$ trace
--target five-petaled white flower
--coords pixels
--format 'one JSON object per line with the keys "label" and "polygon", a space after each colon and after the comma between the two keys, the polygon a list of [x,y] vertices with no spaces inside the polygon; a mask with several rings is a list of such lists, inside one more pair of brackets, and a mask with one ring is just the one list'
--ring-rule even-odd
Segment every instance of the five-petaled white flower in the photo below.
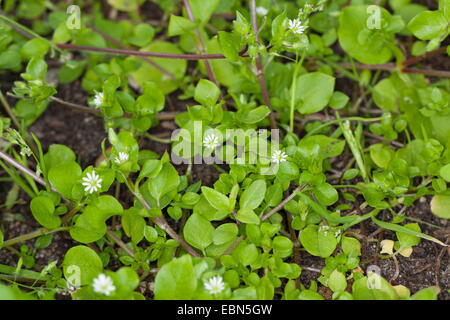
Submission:
{"label": "five-petaled white flower", "polygon": [[210,134],[205,137],[203,141],[203,145],[208,149],[214,149],[219,146],[219,138],[213,134]]}
{"label": "five-petaled white flower", "polygon": [[104,96],[103,92],[96,92],[96,94],[94,98],[93,102],[96,107],[100,107],[104,102]]}
{"label": "five-petaled white flower", "polygon": [[288,157],[286,153],[280,150],[276,150],[272,155],[272,162],[278,164],[282,162],[285,162],[287,158]]}
{"label": "five-petaled white flower", "polygon": [[87,177],[83,177],[82,180],[83,180],[82,185],[86,187],[85,188],[84,191],[87,192],[91,193],[96,192],[101,188],[101,184],[102,180],[99,175],[96,174],[95,171],[90,172],[92,173],[87,172]]}
{"label": "five-petaled white flower", "polygon": [[129,158],[128,153],[124,152],[119,152],[118,158],[117,156],[114,160],[117,164],[122,164],[129,160],[127,159]]}
{"label": "five-petaled white flower", "polygon": [[209,291],[210,294],[217,294],[224,290],[225,286],[224,281],[223,283],[222,277],[218,276],[215,276],[211,278],[206,282],[204,284],[205,288]]}
{"label": "five-petaled white flower", "polygon": [[102,273],[98,277],[93,280],[93,288],[95,292],[103,294],[107,296],[108,296],[116,289],[111,278]]}
{"label": "five-petaled white flower", "polygon": [[308,28],[307,26],[303,26],[301,21],[299,19],[295,19],[293,20],[289,20],[288,24],[288,28],[293,32],[299,35],[303,34],[306,29]]}
{"label": "five-petaled white flower", "polygon": [[257,7],[256,8],[256,12],[258,15],[262,15],[263,16],[267,15],[268,11],[265,7],[259,6]]}

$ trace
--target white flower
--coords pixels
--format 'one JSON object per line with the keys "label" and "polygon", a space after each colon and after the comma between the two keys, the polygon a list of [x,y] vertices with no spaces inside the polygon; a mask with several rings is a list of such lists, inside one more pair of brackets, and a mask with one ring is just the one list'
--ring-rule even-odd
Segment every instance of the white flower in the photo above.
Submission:
{"label": "white flower", "polygon": [[271,158],[273,163],[278,163],[285,162],[287,158],[288,157],[286,153],[280,150],[276,150],[272,155],[272,157]]}
{"label": "white flower", "polygon": [[118,164],[122,164],[129,160],[127,159],[129,158],[128,153],[124,152],[119,152],[119,156],[114,159],[114,161]]}
{"label": "white flower", "polygon": [[289,20],[288,24],[288,28],[293,32],[299,35],[303,34],[306,29],[308,28],[307,26],[303,26],[301,21],[299,19],[295,19],[293,20]]}
{"label": "white flower", "polygon": [[84,191],[87,192],[91,193],[96,192],[101,188],[101,184],[102,180],[95,172],[95,171],[90,172],[92,173],[87,172],[87,177],[83,177],[82,180],[83,180],[82,185],[86,187],[85,188]]}
{"label": "white flower", "polygon": [[94,98],[93,102],[96,107],[100,107],[104,102],[104,96],[103,92],[96,92],[96,94]]}
{"label": "white flower", "polygon": [[262,15],[263,16],[267,15],[268,11],[266,8],[259,6],[260,7],[256,7],[256,12],[258,15]]}
{"label": "white flower", "polygon": [[93,288],[95,292],[103,294],[107,296],[108,296],[116,289],[111,278],[102,273],[98,277],[93,280]]}
{"label": "white flower", "polygon": [[203,141],[203,145],[208,149],[215,149],[218,145],[219,147],[219,138],[213,134],[210,134],[205,137]]}
{"label": "white flower", "polygon": [[210,294],[217,294],[224,290],[225,286],[221,276],[216,276],[211,278],[206,282],[204,284],[205,288],[208,290]]}

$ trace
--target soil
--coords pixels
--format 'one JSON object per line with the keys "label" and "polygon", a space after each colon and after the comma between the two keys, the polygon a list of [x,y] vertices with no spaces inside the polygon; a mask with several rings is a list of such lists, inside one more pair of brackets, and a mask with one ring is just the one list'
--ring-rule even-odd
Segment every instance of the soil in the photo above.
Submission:
{"label": "soil", "polygon": [[[412,294],[429,286],[438,285],[441,289],[439,300],[450,300],[450,266],[450,251],[430,241],[422,240],[408,259],[398,255],[398,271],[393,259],[374,259],[379,249],[378,243],[364,242],[361,266],[365,269],[372,264],[380,268],[381,275],[395,285],[400,284],[410,289]],[[65,109],[51,103],[42,115],[29,129],[40,141],[45,152],[51,144],[59,143],[69,146],[77,155],[83,168],[94,164],[101,154],[101,141],[107,137],[101,117]],[[30,199],[24,192],[20,191],[19,196],[20,202],[10,210],[0,207],[0,223],[6,240],[34,231],[40,227],[32,216],[28,206]],[[407,209],[406,216],[436,225],[438,228],[421,223],[422,231],[445,242],[450,237],[450,224],[448,220],[438,218],[430,212],[430,198],[423,198]],[[55,260],[61,263],[68,249],[77,244],[68,234],[63,232],[53,234],[53,241],[47,248],[38,250],[35,255],[36,261],[35,269],[40,270],[50,262]],[[86,105],[87,96],[81,87],[80,81],[58,87],[58,97],[66,101]],[[215,168],[207,165],[192,165],[193,181],[202,180],[203,185],[212,186],[221,173]],[[301,265],[319,269],[325,265],[323,259],[309,255],[306,251],[300,250]],[[336,89],[353,98],[355,89],[353,82],[345,78],[337,77]],[[168,111],[184,111],[189,101],[180,101],[177,97],[180,92],[175,92],[168,97]],[[157,152],[160,156],[166,151],[170,152],[170,145],[144,139],[141,147]],[[16,73],[0,73],[0,85],[4,93],[10,91],[13,81],[20,79]],[[0,264],[16,266],[19,256],[3,248],[0,252]],[[169,136],[169,131],[177,126],[173,123],[163,122],[156,127],[151,129],[149,133]],[[301,283],[307,287],[319,277],[319,273],[303,270],[300,277]],[[140,291],[148,297],[152,296],[152,276],[140,285]],[[12,184],[3,181],[0,185],[0,204],[4,203]],[[449,64],[449,60],[442,57],[436,57],[429,62],[429,66],[437,66],[441,69]],[[366,235],[370,234],[379,228],[369,220],[361,229],[357,230]],[[124,191],[120,194],[120,200],[126,207],[132,200],[131,195]],[[345,167],[347,157],[340,157],[332,166],[339,169]],[[330,300],[332,292],[319,284],[319,293]],[[395,239],[394,233],[384,230],[383,239]],[[175,166],[180,173],[185,173],[186,165]],[[29,248],[33,248],[35,239],[24,242]],[[68,295],[58,295],[57,299],[67,299]],[[0,169],[0,177],[7,177],[6,173]],[[7,97],[11,105],[15,103],[14,99]],[[152,19],[157,19],[159,15],[155,15]],[[387,214],[384,219],[390,219]],[[21,245],[15,245],[16,250]]]}

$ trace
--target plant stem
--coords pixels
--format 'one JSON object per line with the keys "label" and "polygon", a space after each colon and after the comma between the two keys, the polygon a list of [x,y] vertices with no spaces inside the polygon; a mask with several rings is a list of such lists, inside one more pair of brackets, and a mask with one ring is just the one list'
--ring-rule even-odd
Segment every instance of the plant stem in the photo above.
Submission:
{"label": "plant stem", "polygon": [[296,196],[297,192],[301,192],[306,186],[307,185],[301,185],[303,186],[298,186],[292,193],[279,204],[275,207],[272,210],[262,217],[261,221],[265,221],[270,218],[273,214],[277,212],[288,202]]}
{"label": "plant stem", "polygon": [[446,47],[443,47],[439,48],[421,55],[407,59],[408,60],[403,61],[403,67],[407,67],[411,65],[413,65],[425,59],[427,59],[431,57],[445,53],[447,49]]}
{"label": "plant stem", "polygon": [[69,227],[57,227],[59,228],[51,229],[43,228],[27,234],[19,236],[15,238],[5,241],[3,244],[4,247],[13,245],[22,242],[38,237],[43,235],[47,235],[56,232],[69,230]]}
{"label": "plant stem", "polygon": [[[195,257],[202,257],[188,244],[172,229],[163,216],[155,218],[151,218],[152,221],[165,231],[175,240],[181,244],[186,250],[189,253]],[[132,193],[141,203],[148,211],[151,207],[135,188],[133,183],[130,178],[126,178],[127,183],[126,184]]]}
{"label": "plant stem", "polygon": [[[204,60],[225,59],[225,56],[221,54],[180,54],[162,53],[148,52],[132,50],[119,49],[107,48],[94,47],[90,46],[82,46],[70,44],[56,44],[57,47],[61,49],[70,50],[85,51],[98,52],[112,54],[124,55],[139,56],[160,58],[171,59],[194,60]],[[246,57],[250,56],[246,53],[242,53],[241,57]]]}
{"label": "plant stem", "polygon": [[[208,60],[203,60],[209,79],[218,86],[219,85],[217,81],[213,71],[211,65]],[[199,50],[202,54],[206,54],[206,49],[201,37],[200,33],[198,28],[196,28],[195,33],[198,40],[198,42],[196,45]],[[189,2],[189,0],[183,0],[183,1],[186,11],[188,17],[192,22],[196,22],[195,21]]]}
{"label": "plant stem", "polygon": [[[269,95],[265,81],[262,64],[261,55],[259,51],[256,58],[257,76],[265,105],[270,109],[270,114],[269,116],[272,129],[277,129],[277,125],[274,117]],[[256,43],[259,45],[260,44],[259,39],[259,34],[257,22],[256,7],[255,0],[250,0],[250,9],[252,24],[253,31],[255,36]]]}
{"label": "plant stem", "polygon": [[[130,50],[129,48],[124,45],[119,41],[113,37],[102,31],[97,29],[93,26],[87,25],[87,27],[91,29],[95,32],[102,36],[105,39],[111,42],[120,48],[126,50]],[[171,79],[176,80],[176,77],[170,72],[156,63],[144,57],[139,58],[153,67],[171,78]]]}
{"label": "plant stem", "polygon": [[[101,116],[103,115],[102,111],[98,109],[94,109],[86,106],[76,104],[62,100],[56,97],[50,97],[49,99],[57,104],[61,106],[75,111],[88,113],[94,115]],[[178,113],[179,112],[163,112],[165,113],[161,113],[157,114],[157,119],[161,121],[168,120],[173,120]],[[133,118],[133,115],[129,113],[124,112],[122,116],[122,117],[129,118]]]}
{"label": "plant stem", "polygon": [[5,98],[3,94],[0,89],[0,101],[4,108],[7,113],[11,119],[18,130],[22,129],[21,128],[21,126],[15,115],[12,110],[8,102]]}
{"label": "plant stem", "polygon": [[108,236],[112,238],[114,242],[127,252],[128,254],[134,258],[134,251],[132,250],[119,238],[108,228],[106,232]]}
{"label": "plant stem", "polygon": [[[44,180],[40,177],[39,177],[32,171],[21,164],[4,152],[0,150],[0,158],[12,165],[17,169],[29,176],[37,182],[44,186],[46,186],[46,184]],[[51,190],[56,192],[56,190],[52,187],[51,186]]]}
{"label": "plant stem", "polygon": [[304,58],[304,53],[303,51],[302,57],[300,61],[298,61],[298,54],[296,54],[296,63],[293,75],[291,90],[291,95],[290,116],[290,131],[293,132],[294,128],[294,116],[295,106],[296,88],[297,76],[299,69],[303,62]]}
{"label": "plant stem", "polygon": [[145,133],[145,137],[146,137],[151,140],[154,141],[165,144],[170,144],[172,142],[171,139],[168,139],[160,138],[154,135],[148,134],[150,133]]}
{"label": "plant stem", "polygon": [[80,207],[76,207],[74,208],[62,217],[61,222],[63,224],[70,220],[80,209]]}
{"label": "plant stem", "polygon": [[[450,72],[448,71],[428,69],[408,68],[403,68],[401,71],[404,73],[411,73],[422,74],[430,76],[442,77],[449,78],[450,76]],[[375,70],[392,71],[397,70],[397,65],[393,63],[389,63],[377,65],[373,65],[358,63],[354,63],[354,67],[357,69],[366,70]],[[353,68],[352,64],[348,63],[339,63],[338,66],[345,69],[351,69]]]}
{"label": "plant stem", "polygon": [[16,30],[23,35],[28,38],[32,38],[33,37],[38,38],[46,42],[54,49],[59,52],[62,52],[53,42],[41,36],[28,28],[13,20],[6,16],[2,10],[0,10],[0,19],[4,20]]}
{"label": "plant stem", "polygon": [[[289,201],[293,198],[294,198],[297,193],[297,192],[301,192],[306,186],[307,185],[303,185],[296,188],[292,194],[291,194],[285,199],[277,206],[274,208],[261,219],[263,221],[267,220],[271,216],[278,211]],[[222,256],[225,255],[229,254],[245,237],[246,236],[242,235],[234,241],[231,245],[231,246],[226,249]],[[216,261],[218,262],[220,258]]]}

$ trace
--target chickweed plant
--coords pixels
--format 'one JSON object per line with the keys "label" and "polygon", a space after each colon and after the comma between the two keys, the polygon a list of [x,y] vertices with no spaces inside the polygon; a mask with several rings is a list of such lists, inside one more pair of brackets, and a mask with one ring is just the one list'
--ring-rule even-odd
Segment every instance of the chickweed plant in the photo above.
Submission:
{"label": "chickweed plant", "polygon": [[[5,218],[0,226],[0,256],[13,256],[14,264],[0,263],[0,299],[54,299],[63,293],[74,299],[245,299],[286,300],[325,299],[321,286],[330,293],[327,299],[346,300],[386,299],[390,300],[435,299],[443,289],[433,285],[414,292],[384,273],[377,264],[383,259],[392,259],[397,265],[415,254],[414,246],[430,241],[440,250],[449,244],[446,239],[422,230],[431,223],[409,216],[418,203],[426,202],[430,217],[450,220],[450,140],[449,71],[435,68],[448,63],[449,46],[450,0],[438,0],[432,8],[407,0],[296,0],[124,0],[88,1],[4,0],[0,2],[0,68],[1,80],[0,155],[1,213],[5,216],[20,206],[38,228],[28,233],[11,235]],[[88,164],[67,145],[43,142],[56,140],[44,131],[39,140],[31,127],[49,114],[50,105],[69,115],[78,111],[102,118],[104,139],[98,146],[98,161]],[[70,240],[70,248],[43,265],[37,264],[37,253],[56,243],[56,233]],[[68,101],[62,88],[73,86],[82,91],[83,101]],[[299,281],[303,272],[311,272],[316,280]],[[363,254],[369,246],[377,247],[370,260]],[[165,153],[143,146],[164,145]],[[142,283],[151,289],[142,292]]]}

